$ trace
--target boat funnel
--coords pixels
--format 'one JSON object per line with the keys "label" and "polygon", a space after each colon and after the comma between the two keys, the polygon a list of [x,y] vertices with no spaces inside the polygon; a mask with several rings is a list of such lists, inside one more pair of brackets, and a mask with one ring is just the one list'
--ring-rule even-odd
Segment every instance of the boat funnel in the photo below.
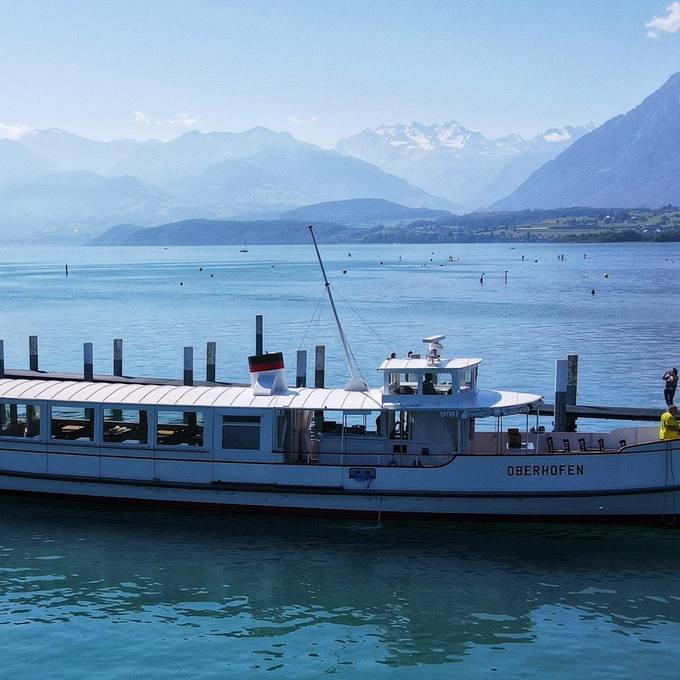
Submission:
{"label": "boat funnel", "polygon": [[283,357],[281,352],[253,355],[248,358],[252,389],[255,396],[265,396],[284,393],[287,391],[287,383]]}

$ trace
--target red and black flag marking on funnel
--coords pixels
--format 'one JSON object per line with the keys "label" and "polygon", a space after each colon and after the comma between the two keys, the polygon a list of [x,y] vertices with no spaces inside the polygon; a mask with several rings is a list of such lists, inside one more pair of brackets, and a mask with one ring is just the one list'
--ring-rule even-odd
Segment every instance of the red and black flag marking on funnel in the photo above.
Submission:
{"label": "red and black flag marking on funnel", "polygon": [[249,356],[248,360],[249,364],[249,369],[250,373],[282,369],[284,368],[284,363],[283,354],[280,352],[275,352],[262,355],[257,355]]}

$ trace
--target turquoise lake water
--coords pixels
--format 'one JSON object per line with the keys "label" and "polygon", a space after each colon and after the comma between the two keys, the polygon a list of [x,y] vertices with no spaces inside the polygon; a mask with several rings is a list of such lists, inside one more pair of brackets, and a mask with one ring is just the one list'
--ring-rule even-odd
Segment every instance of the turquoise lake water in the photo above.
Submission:
{"label": "turquoise lake water", "polygon": [[[677,678],[680,661],[680,534],[674,529],[575,525],[363,522],[161,510],[0,497],[0,669],[10,678],[132,678],[333,677],[476,678]],[[443,332],[447,355],[482,356],[481,385],[535,391],[551,399],[555,359],[573,351],[580,353],[580,403],[663,406],[661,373],[679,363],[680,244],[495,245],[350,246],[322,247],[348,336],[366,378],[377,385],[376,367],[389,351],[421,350],[423,336]],[[110,372],[112,338],[124,337],[126,374],[181,377],[183,345],[196,346],[197,378],[202,376],[206,340],[217,340],[219,379],[247,380],[246,357],[254,348],[254,315],[265,315],[265,348],[284,351],[292,377],[295,349],[327,344],[327,384],[340,384],[347,374],[327,303],[310,325],[324,293],[311,247],[259,247],[240,254],[237,248],[160,248],[0,249],[0,308],[7,365],[27,368],[28,334],[39,334],[41,369],[79,370],[84,340],[94,342],[96,371]]]}

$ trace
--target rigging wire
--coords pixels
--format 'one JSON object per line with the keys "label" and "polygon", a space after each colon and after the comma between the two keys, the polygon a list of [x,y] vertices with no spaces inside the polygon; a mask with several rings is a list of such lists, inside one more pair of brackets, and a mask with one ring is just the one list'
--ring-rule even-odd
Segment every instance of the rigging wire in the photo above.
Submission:
{"label": "rigging wire", "polygon": [[340,298],[365,325],[382,344],[391,352],[393,348],[382,337],[371,325],[351,304],[340,292],[335,286],[332,286],[335,291]]}
{"label": "rigging wire", "polygon": [[[303,346],[310,329],[315,323],[319,323],[320,321],[324,303],[325,303],[325,294],[322,294],[318,300],[314,308],[313,313],[308,324],[306,329],[298,346],[300,350]],[[318,312],[318,318],[316,317]]]}

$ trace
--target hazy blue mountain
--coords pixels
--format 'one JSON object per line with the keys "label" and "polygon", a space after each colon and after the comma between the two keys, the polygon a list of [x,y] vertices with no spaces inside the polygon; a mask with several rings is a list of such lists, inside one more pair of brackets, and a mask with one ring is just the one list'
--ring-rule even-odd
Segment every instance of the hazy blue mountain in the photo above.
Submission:
{"label": "hazy blue mountain", "polygon": [[49,129],[32,131],[22,136],[18,141],[24,146],[40,157],[51,162],[56,167],[67,170],[86,170],[102,174],[108,173],[111,167],[140,148],[153,147],[162,144],[157,139],[145,142],[129,139],[120,139],[107,142],[93,140],[59,129],[51,128]]}
{"label": "hazy blue mountain", "polygon": [[[132,225],[117,225],[91,241],[89,245],[227,245],[242,246],[244,242],[251,244],[289,244],[302,243],[309,244],[309,233],[305,222],[291,220],[255,221],[232,221],[197,219],[190,219],[146,228],[137,227],[135,231],[130,229]],[[351,229],[343,225],[321,223],[315,226],[315,234],[320,241],[336,240]]]}
{"label": "hazy blue mountain", "polygon": [[63,171],[19,181],[0,184],[0,234],[19,240],[29,239],[33,237],[58,236],[79,238],[123,221],[145,224],[156,224],[161,219],[179,219],[192,215],[210,215],[208,211],[185,203],[157,188],[130,177],[105,178],[87,171]]}
{"label": "hazy blue mountain", "polygon": [[680,73],[676,73],[661,87],[630,112],[617,116],[583,137],[553,160],[541,167],[515,191],[495,204],[495,208],[507,210],[575,206],[612,207],[658,207],[671,203],[680,204]]}
{"label": "hazy blue mountain", "polygon": [[264,128],[254,128],[243,133],[209,133],[191,132],[158,148],[141,149],[114,168],[113,172],[123,171],[153,183],[187,200],[233,211],[246,209],[251,205],[289,207],[322,201],[361,197],[373,197],[399,201],[408,205],[436,207],[450,207],[448,202],[358,159],[352,159],[314,145],[301,142],[288,133],[276,133]]}
{"label": "hazy blue mountain", "polygon": [[281,219],[302,220],[309,223],[330,222],[351,225],[376,224],[390,222],[410,221],[420,219],[443,220],[451,217],[451,213],[447,211],[424,208],[412,208],[382,199],[349,199],[347,200],[319,203],[298,208],[287,212],[281,215]]}
{"label": "hazy blue mountain", "polygon": [[183,177],[200,175],[210,166],[226,160],[243,159],[270,148],[314,147],[297,140],[287,132],[277,133],[262,127],[256,127],[240,133],[221,132],[203,133],[196,131],[190,131],[166,143],[141,147],[108,169],[109,174],[129,174],[161,186],[168,182],[174,182]]}
{"label": "hazy blue mountain", "polygon": [[95,238],[90,240],[87,245],[107,246],[114,245],[123,245],[130,236],[144,228],[142,226],[134,224],[117,224],[107,230]]}
{"label": "hazy blue mountain", "polygon": [[589,128],[577,127],[552,129],[532,139],[525,139],[516,133],[492,140],[475,130],[469,130],[455,121],[442,124],[426,125],[416,122],[410,124],[384,125],[372,130],[368,129],[337,143],[336,150],[344,154],[363,159],[387,171],[403,177],[428,191],[469,208],[490,203],[519,185],[541,164],[557,155]]}
{"label": "hazy blue mountain", "polygon": [[[155,188],[157,197],[163,196],[154,219],[149,195],[142,201],[149,221],[159,222],[168,216],[168,204],[178,211],[186,206],[197,206],[192,216],[238,217],[261,218],[275,216],[288,209],[312,203],[361,197],[385,199],[416,207],[450,208],[450,203],[366,162],[299,141],[287,132],[278,133],[259,126],[240,133],[190,131],[169,142],[122,140],[103,142],[87,139],[56,129],[31,132],[21,137],[18,144],[49,162],[52,170],[66,168],[92,171],[112,179],[125,176],[136,178],[147,192]],[[100,226],[102,220],[112,223],[105,214],[111,207],[102,203],[99,218],[94,222],[95,208],[86,210],[79,222],[83,225]],[[114,210],[112,218],[126,218],[119,210]],[[61,224],[58,210],[54,221]]]}
{"label": "hazy blue mountain", "polygon": [[43,176],[56,170],[55,166],[49,162],[39,157],[16,141],[5,139],[0,139],[0,183],[9,182],[13,183]]}

